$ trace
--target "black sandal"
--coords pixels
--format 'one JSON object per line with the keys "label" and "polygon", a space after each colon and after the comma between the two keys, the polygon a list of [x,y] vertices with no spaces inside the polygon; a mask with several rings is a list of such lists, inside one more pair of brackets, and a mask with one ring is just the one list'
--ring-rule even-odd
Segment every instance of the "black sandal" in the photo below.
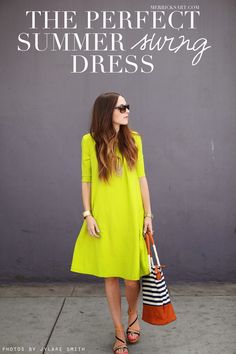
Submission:
{"label": "black sandal", "polygon": [[[129,325],[126,331],[127,337],[128,342],[132,344],[137,343],[139,339],[141,334],[140,330],[136,329],[130,329],[131,326],[137,321],[138,317],[138,314],[134,321],[130,324]],[[130,339],[129,337],[129,334],[135,334],[138,336],[134,339]],[[135,313],[133,312],[129,310],[128,309],[128,314]]]}
{"label": "black sandal", "polygon": [[[116,351],[120,349],[122,349],[122,353],[129,354],[128,352],[128,348],[126,344],[126,341],[122,339],[115,335],[115,338],[122,342],[123,343],[125,344],[123,345],[114,346],[113,349],[114,354],[116,354]],[[123,332],[124,334],[124,330],[123,326],[116,326],[115,329],[117,331]]]}

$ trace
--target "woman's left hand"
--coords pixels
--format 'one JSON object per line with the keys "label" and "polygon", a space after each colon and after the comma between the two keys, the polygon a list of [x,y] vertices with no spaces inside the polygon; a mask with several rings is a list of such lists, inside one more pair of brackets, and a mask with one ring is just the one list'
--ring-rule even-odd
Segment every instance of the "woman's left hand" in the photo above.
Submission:
{"label": "woman's left hand", "polygon": [[154,231],[153,232],[152,223],[152,218],[150,217],[145,217],[144,220],[144,225],[143,234],[145,235],[148,229],[151,233],[152,235]]}

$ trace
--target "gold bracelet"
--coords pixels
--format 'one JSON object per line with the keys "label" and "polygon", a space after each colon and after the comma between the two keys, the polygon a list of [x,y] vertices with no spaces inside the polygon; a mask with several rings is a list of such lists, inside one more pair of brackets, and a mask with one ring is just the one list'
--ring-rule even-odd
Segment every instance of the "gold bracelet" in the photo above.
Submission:
{"label": "gold bracelet", "polygon": [[143,216],[146,217],[154,218],[154,215],[152,213],[148,213]]}
{"label": "gold bracelet", "polygon": [[90,210],[87,210],[82,213],[84,219],[89,215],[91,215]]}

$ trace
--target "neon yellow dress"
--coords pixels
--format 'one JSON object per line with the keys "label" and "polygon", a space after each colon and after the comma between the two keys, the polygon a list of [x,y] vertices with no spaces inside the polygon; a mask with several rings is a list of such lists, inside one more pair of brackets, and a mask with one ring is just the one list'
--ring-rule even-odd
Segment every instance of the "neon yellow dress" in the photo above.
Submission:
{"label": "neon yellow dress", "polygon": [[[131,171],[128,166],[125,157],[121,172],[114,172],[110,179],[109,185],[98,179],[98,163],[95,148],[95,142],[90,133],[83,135],[81,142],[82,155],[81,162],[82,182],[91,182],[91,212],[97,223],[100,231],[100,239],[90,235],[87,229],[86,220],[84,220],[80,231],[76,240],[73,253],[71,267],[71,272],[82,273],[92,275],[99,277],[118,277],[129,280],[138,280],[144,275],[149,274],[147,252],[146,246],[143,234],[144,211],[142,201],[141,191],[139,183],[139,177],[145,176],[145,170],[141,136],[136,132],[132,131],[138,150],[138,159],[136,168]],[[121,157],[119,149],[117,147],[116,154]]]}

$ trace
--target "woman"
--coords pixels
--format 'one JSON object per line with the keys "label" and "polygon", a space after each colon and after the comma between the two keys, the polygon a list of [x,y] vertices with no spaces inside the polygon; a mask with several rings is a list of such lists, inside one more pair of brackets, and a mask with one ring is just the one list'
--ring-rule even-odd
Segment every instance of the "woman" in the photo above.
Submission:
{"label": "woman", "polygon": [[[140,290],[140,277],[149,274],[147,251],[144,236],[148,228],[152,233],[152,217],[148,185],[145,173],[141,136],[128,127],[129,106],[123,96],[114,92],[109,92],[101,95],[96,99],[93,107],[90,133],[83,135],[81,143],[82,153],[81,161],[82,181],[82,195],[84,210],[84,221],[75,244],[71,268],[72,272],[89,274],[100,277],[104,277],[105,291],[112,319],[114,324],[116,340],[113,349],[114,353],[128,353],[127,342],[136,343],[140,336],[140,327],[138,319],[138,298]],[[121,317],[121,298],[119,278],[125,279],[125,293],[128,304],[128,327],[125,335]]]}

